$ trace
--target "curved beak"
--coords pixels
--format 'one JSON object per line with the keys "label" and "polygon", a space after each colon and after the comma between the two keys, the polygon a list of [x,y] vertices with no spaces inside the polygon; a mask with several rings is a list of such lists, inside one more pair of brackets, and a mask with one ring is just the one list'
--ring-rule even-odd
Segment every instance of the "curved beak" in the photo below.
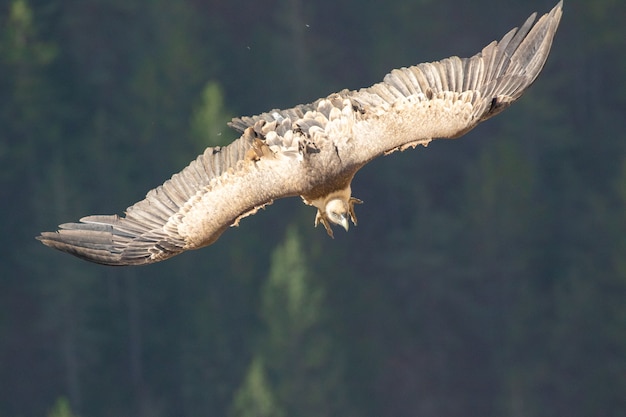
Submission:
{"label": "curved beak", "polygon": [[346,215],[342,215],[341,219],[341,223],[340,224],[346,231],[346,233],[349,229],[349,223],[348,218]]}

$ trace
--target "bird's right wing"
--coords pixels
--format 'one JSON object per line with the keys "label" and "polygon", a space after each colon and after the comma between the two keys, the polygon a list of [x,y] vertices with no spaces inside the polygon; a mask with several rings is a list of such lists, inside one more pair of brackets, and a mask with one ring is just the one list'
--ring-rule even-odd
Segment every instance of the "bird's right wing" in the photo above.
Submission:
{"label": "bird's right wing", "polygon": [[[230,226],[238,224],[239,220],[278,198],[297,195],[305,177],[297,175],[301,165],[295,157],[281,149],[273,151],[258,136],[264,138],[263,123],[258,123],[256,133],[253,128],[248,128],[241,137],[226,147],[208,148],[185,168],[163,184],[147,193],[146,198],[127,208],[124,216],[112,215],[93,215],[81,218],[79,222],[62,224],[57,232],[44,232],[37,238],[46,245],[93,262],[109,265],[135,265],[152,263],[166,259],[186,250],[194,249],[211,244]],[[285,136],[291,128],[290,123],[287,129],[269,127]]]}

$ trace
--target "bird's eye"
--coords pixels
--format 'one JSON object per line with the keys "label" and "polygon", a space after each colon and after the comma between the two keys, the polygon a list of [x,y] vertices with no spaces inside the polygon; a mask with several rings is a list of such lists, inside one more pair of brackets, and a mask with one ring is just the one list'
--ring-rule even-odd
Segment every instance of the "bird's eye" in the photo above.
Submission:
{"label": "bird's eye", "polygon": [[335,221],[340,222],[344,217],[344,215],[336,212],[330,212],[331,216]]}

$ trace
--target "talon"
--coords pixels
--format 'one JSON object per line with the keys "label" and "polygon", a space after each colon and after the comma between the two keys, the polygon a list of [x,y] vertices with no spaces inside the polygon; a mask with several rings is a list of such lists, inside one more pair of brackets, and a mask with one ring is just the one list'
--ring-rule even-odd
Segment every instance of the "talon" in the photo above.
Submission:
{"label": "talon", "polygon": [[328,221],[320,211],[318,209],[318,211],[315,218],[315,222],[314,224],[316,228],[320,223],[325,227],[327,233],[330,237],[334,239],[334,234],[330,225]]}
{"label": "talon", "polygon": [[363,201],[357,198],[351,197],[349,201],[349,214],[352,221],[355,226],[357,225],[357,218],[355,214],[354,208],[354,204],[361,204],[364,202]]}

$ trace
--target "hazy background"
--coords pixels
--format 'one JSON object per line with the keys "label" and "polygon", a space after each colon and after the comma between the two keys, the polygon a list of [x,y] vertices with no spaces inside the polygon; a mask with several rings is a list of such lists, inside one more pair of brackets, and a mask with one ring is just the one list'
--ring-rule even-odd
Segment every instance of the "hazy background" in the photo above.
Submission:
{"label": "hazy background", "polygon": [[548,12],[554,1],[473,0],[318,0],[1,0],[0,17],[0,417],[250,416],[439,417],[466,416],[624,416],[626,407],[626,2],[611,0],[568,0],[547,66],[531,90],[509,110],[457,141],[437,141],[428,146],[372,162],[355,177],[352,193],[366,202],[357,208],[360,225],[329,240],[323,229],[313,229],[315,210],[295,199],[279,201],[226,233],[214,246],[152,266],[118,269],[90,264],[44,247],[33,238],[40,232],[89,214],[117,214],[185,166],[208,145],[226,144],[235,137],[224,123],[235,115],[248,115],[308,102],[344,88],[359,88],[378,82],[390,69],[455,55],[469,56],[522,22],[532,11]]}

